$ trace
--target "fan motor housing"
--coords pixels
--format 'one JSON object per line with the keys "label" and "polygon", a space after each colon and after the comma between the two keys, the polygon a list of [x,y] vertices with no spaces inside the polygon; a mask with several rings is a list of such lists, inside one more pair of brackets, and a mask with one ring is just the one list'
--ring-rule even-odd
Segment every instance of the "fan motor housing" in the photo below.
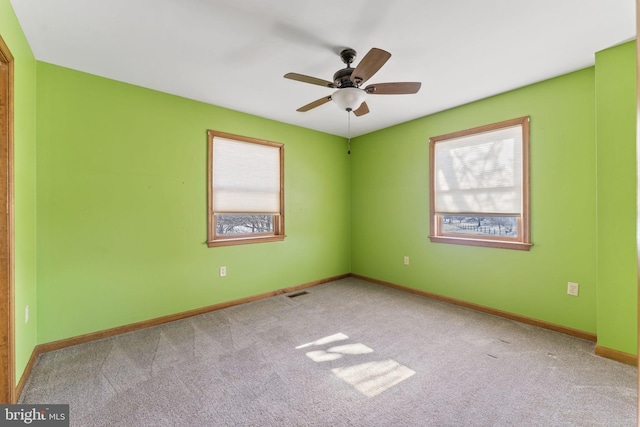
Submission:
{"label": "fan motor housing", "polygon": [[352,68],[346,68],[339,70],[334,74],[333,79],[335,84],[337,88],[354,87],[358,86],[352,82],[350,78],[352,73],[355,70]]}

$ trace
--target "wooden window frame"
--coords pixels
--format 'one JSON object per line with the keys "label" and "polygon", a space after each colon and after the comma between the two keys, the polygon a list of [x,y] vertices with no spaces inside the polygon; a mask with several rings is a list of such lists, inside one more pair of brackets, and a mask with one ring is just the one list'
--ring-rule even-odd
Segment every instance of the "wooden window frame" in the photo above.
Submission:
{"label": "wooden window frame", "polygon": [[[285,237],[284,230],[284,144],[265,140],[212,130],[208,130],[208,233],[207,244],[209,248],[215,247],[259,243],[283,241]],[[214,202],[214,187],[213,176],[214,163],[213,159],[214,151],[214,139],[217,137],[231,140],[275,147],[279,148],[280,170],[280,199],[279,214],[273,214],[273,225],[274,231],[271,233],[261,233],[245,234],[229,236],[220,236],[216,234],[216,220]],[[241,211],[237,214],[243,214]]]}
{"label": "wooden window frame", "polygon": [[[430,214],[430,241],[434,243],[443,243],[529,251],[533,245],[530,239],[530,150],[530,116],[512,119],[433,137],[429,139],[429,150],[430,186],[429,190]],[[435,213],[435,152],[437,143],[448,140],[492,131],[517,125],[522,126],[522,203],[521,212],[518,218],[518,238],[494,236],[461,236],[441,233],[440,226],[442,215]]]}

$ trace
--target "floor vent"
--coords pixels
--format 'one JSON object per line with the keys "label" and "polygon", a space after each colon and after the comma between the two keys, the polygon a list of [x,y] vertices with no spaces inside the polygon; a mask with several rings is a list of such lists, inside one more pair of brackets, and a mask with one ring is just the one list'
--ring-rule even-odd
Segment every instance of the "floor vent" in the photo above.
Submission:
{"label": "floor vent", "polygon": [[287,295],[287,297],[292,298],[298,297],[299,296],[306,295],[309,293],[305,291],[301,291],[291,294]]}

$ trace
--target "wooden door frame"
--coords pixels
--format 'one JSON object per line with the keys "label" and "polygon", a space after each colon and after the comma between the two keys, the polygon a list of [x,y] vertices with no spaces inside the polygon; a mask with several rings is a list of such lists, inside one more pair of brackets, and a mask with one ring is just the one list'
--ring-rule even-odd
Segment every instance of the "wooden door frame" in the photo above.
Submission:
{"label": "wooden door frame", "polygon": [[13,220],[13,145],[14,69],[14,58],[0,35],[0,403],[16,403],[15,349],[14,305],[15,301],[14,285],[13,244],[14,227]]}
{"label": "wooden door frame", "polygon": [[[638,308],[637,313],[640,313],[640,43],[638,43],[638,34],[640,34],[640,0],[636,0],[636,77],[637,89],[636,96],[637,100],[636,107],[636,170],[637,178],[636,201],[636,225],[637,229],[636,233],[638,266]],[[640,427],[640,373],[638,376],[638,390],[637,423]],[[637,314],[638,318],[638,355],[640,355],[640,315]]]}

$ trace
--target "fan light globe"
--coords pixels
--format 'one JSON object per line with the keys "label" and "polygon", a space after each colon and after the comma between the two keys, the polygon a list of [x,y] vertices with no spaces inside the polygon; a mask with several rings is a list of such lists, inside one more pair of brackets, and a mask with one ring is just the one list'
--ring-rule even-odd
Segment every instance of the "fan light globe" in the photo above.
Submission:
{"label": "fan light globe", "polygon": [[340,89],[333,93],[331,99],[337,104],[340,109],[348,111],[353,111],[358,109],[365,100],[366,94],[364,90],[354,87],[349,87]]}

